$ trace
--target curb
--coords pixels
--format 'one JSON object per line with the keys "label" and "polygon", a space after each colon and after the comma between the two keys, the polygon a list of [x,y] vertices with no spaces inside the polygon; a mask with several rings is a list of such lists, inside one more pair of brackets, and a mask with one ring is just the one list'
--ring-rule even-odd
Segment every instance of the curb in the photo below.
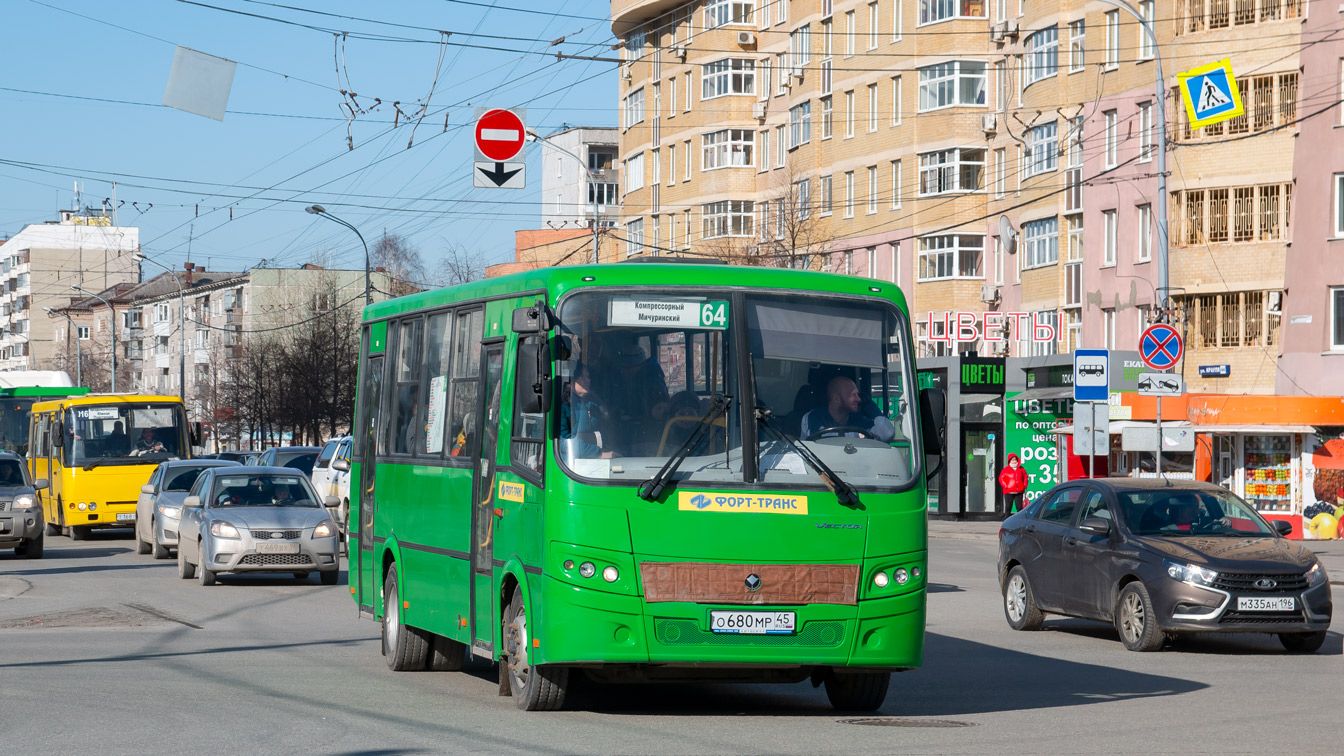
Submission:
{"label": "curb", "polygon": [[969,533],[941,533],[929,532],[928,537],[934,539],[952,540],[982,542],[995,542],[998,540],[996,536],[987,534]]}

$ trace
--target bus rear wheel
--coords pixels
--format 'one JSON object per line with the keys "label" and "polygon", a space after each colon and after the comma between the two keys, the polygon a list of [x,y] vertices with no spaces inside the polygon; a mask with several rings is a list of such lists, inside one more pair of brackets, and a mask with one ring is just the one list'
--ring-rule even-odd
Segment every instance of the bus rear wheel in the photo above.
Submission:
{"label": "bus rear wheel", "polygon": [[382,648],[389,668],[395,671],[422,670],[426,667],[429,649],[430,634],[423,630],[405,625],[401,616],[402,603],[400,599],[396,565],[389,568],[384,584],[384,610],[382,626]]}
{"label": "bus rear wheel", "polygon": [[835,709],[845,711],[874,711],[880,708],[886,697],[890,682],[890,672],[873,672],[845,673],[832,670],[825,679],[825,688],[828,699]]}
{"label": "bus rear wheel", "polygon": [[552,711],[562,709],[568,685],[569,668],[550,665],[532,665],[529,658],[530,642],[527,627],[526,610],[522,600],[521,590],[516,588],[507,610],[504,634],[505,655],[500,663],[506,665],[509,690],[517,708],[527,711]]}

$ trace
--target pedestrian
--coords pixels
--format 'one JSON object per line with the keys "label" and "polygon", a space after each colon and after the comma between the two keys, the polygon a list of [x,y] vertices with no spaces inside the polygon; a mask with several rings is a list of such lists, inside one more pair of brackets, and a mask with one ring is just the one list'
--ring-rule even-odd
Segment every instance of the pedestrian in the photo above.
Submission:
{"label": "pedestrian", "polygon": [[1007,463],[999,475],[999,482],[1005,495],[1005,517],[1012,514],[1021,507],[1022,497],[1029,484],[1029,477],[1016,454],[1010,453],[1007,458]]}

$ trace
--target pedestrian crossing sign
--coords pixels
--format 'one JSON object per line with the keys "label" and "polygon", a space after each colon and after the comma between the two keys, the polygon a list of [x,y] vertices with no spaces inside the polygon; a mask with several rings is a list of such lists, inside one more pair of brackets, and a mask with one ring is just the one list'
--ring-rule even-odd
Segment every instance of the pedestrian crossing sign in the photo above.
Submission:
{"label": "pedestrian crossing sign", "polygon": [[1230,59],[1224,59],[1178,75],[1181,91],[1191,128],[1201,128],[1243,115],[1245,111],[1232,71]]}

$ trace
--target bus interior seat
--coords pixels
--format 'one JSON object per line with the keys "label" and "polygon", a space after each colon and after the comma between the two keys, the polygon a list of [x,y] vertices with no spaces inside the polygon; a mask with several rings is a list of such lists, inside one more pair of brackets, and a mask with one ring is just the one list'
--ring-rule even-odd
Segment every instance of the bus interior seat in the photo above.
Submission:
{"label": "bus interior seat", "polygon": [[818,396],[818,391],[810,382],[799,387],[794,400],[792,411],[785,415],[782,420],[785,430],[796,437],[800,434],[803,417],[817,406]]}

